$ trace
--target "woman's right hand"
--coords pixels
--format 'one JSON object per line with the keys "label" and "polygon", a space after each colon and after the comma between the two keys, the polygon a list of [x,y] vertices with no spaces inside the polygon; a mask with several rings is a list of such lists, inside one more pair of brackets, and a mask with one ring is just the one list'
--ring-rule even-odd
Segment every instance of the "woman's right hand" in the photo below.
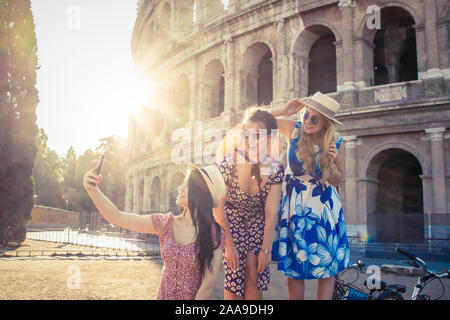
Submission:
{"label": "woman's right hand", "polygon": [[295,98],[291,100],[286,104],[285,104],[282,110],[282,112],[284,116],[288,116],[296,114],[303,108],[305,107],[304,103],[299,99],[297,98]]}
{"label": "woman's right hand", "polygon": [[225,248],[224,256],[228,266],[234,271],[237,271],[239,267],[239,257],[238,252],[235,245],[233,244],[227,244],[226,243]]}
{"label": "woman's right hand", "polygon": [[[86,191],[91,191],[97,189],[98,189],[98,184],[100,183],[101,179],[101,175],[99,176],[95,174],[95,172],[97,169],[99,165],[97,163],[96,167],[95,167],[86,173],[83,178],[83,187],[84,187]],[[95,185],[94,186],[90,184],[92,183]]]}

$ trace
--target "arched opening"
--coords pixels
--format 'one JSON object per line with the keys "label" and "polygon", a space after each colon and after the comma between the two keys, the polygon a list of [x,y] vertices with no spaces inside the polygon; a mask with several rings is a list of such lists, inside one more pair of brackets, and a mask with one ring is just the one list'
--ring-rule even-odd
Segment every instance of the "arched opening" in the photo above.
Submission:
{"label": "arched opening", "polygon": [[173,88],[169,98],[171,108],[172,120],[172,129],[182,128],[189,120],[190,106],[190,84],[188,79],[186,75],[182,75],[176,82]]}
{"label": "arched opening", "polygon": [[267,105],[271,103],[273,99],[273,73],[272,56],[271,51],[267,51],[267,53],[262,57],[258,67],[257,103],[263,105]]}
{"label": "arched opening", "polygon": [[243,91],[242,107],[258,104],[270,104],[273,99],[273,69],[272,58],[273,56],[269,46],[262,42],[258,42],[250,46],[245,53],[241,70],[241,88]]}
{"label": "arched opening", "polygon": [[381,29],[377,30],[374,36],[373,41],[374,46],[373,51],[373,61],[374,85],[379,85],[414,80],[418,80],[418,71],[416,41],[416,33],[414,28],[415,22],[413,17],[404,9],[397,7],[389,7],[381,9]]}
{"label": "arched opening", "polygon": [[204,75],[202,84],[203,98],[202,118],[206,119],[216,117],[220,115],[224,110],[224,69],[223,65],[220,60],[215,59],[207,64]]}
{"label": "arched opening", "polygon": [[318,91],[325,93],[335,92],[337,87],[336,56],[335,37],[331,30],[323,26],[315,26],[310,27],[310,31],[317,35],[318,39],[314,41],[309,54],[308,85],[308,97]]}
{"label": "arched opening", "polygon": [[300,33],[293,44],[292,50],[293,58],[293,68],[294,96],[310,96],[319,90],[323,93],[335,92],[337,88],[337,82],[336,49],[335,45],[336,37],[333,31],[327,26],[315,24],[307,27]]}
{"label": "arched opening", "polygon": [[184,175],[182,173],[178,172],[173,177],[170,183],[169,192],[169,211],[173,213],[174,215],[178,215],[182,213],[182,209],[183,208],[178,205],[177,206],[176,200],[178,196],[178,187],[183,184],[184,179]]}
{"label": "arched opening", "polygon": [[160,212],[161,208],[161,181],[159,177],[155,177],[152,182],[151,188],[150,201],[150,211],[155,213],[156,212]]}
{"label": "arched opening", "polygon": [[372,210],[368,212],[368,225],[369,237],[376,242],[404,242],[423,243],[425,234],[423,198],[422,169],[420,163],[413,154],[401,149],[388,149],[381,152],[371,160],[368,170],[368,178],[373,181],[376,181],[376,187],[371,189],[372,194],[368,194],[368,200],[371,204]]}

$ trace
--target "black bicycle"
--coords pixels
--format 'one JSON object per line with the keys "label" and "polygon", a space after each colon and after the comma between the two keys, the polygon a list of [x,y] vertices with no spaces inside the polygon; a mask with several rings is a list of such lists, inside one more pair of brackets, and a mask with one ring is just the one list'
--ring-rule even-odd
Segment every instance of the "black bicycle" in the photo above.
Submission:
{"label": "black bicycle", "polygon": [[[395,251],[401,254],[410,260],[410,265],[416,268],[422,268],[423,274],[418,277],[417,283],[414,289],[410,300],[438,300],[444,295],[445,291],[445,287],[441,279],[444,278],[450,278],[450,270],[448,270],[442,274],[438,274],[428,269],[426,265],[425,261],[415,255],[404,250],[400,248],[396,247]],[[423,292],[425,287],[430,284],[433,280],[437,280],[442,287],[442,295],[435,299],[431,299],[431,297]],[[404,300],[402,293],[405,293],[394,290],[387,290],[380,295],[380,299],[387,300]]]}
{"label": "black bicycle", "polygon": [[[366,279],[362,284],[367,288],[363,289],[358,287],[355,284],[361,273],[367,273],[364,269],[365,265],[362,261],[358,261],[358,262],[349,266],[336,276],[332,300],[389,300],[393,292],[398,293],[406,292],[406,287],[398,284],[388,285],[383,281],[371,282],[369,283]],[[351,273],[352,272],[356,273],[356,277],[351,281],[344,279],[344,275]]]}
{"label": "black bicycle", "polygon": [[[377,283],[369,283],[365,279],[364,284],[367,290],[359,288],[354,283],[358,280],[360,273],[365,273],[364,269],[364,263],[358,260],[358,263],[349,266],[336,277],[333,295],[333,300],[404,300],[403,294],[406,292],[406,286],[398,284],[388,285],[383,281],[377,281]],[[423,292],[425,287],[433,280],[438,280],[442,287],[442,295],[433,300],[438,300],[445,294],[445,287],[440,279],[445,278],[450,278],[449,270],[441,274],[434,273],[428,269],[425,262],[420,258],[408,252],[397,247],[395,250],[409,259],[412,266],[423,269],[423,275],[419,276],[416,286],[415,286],[410,300],[431,300],[431,297]],[[343,280],[343,275],[354,270],[358,276],[352,281]]]}

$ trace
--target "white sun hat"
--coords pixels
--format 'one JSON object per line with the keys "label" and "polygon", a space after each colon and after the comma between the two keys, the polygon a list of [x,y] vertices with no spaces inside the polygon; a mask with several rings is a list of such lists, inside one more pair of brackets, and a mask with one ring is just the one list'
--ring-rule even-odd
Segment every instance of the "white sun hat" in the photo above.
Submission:
{"label": "white sun hat", "polygon": [[219,199],[226,195],[226,186],[222,175],[218,167],[214,165],[212,165],[201,168],[190,163],[189,168],[190,170],[197,169],[202,176],[210,192],[211,196],[213,200],[213,206],[214,208],[218,207]]}
{"label": "white sun hat", "polygon": [[312,108],[322,114],[329,119],[341,125],[342,123],[335,119],[335,114],[340,110],[340,105],[337,101],[330,97],[318,91],[312,97],[304,98],[300,99],[305,105]]}

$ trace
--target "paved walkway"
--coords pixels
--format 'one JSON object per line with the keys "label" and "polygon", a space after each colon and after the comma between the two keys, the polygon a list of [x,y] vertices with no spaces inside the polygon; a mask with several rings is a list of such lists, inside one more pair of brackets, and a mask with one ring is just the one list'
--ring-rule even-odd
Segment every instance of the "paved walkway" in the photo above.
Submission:
{"label": "paved walkway", "polygon": [[[23,253],[23,255],[15,256],[9,252],[9,256],[0,257],[0,262],[5,263],[21,260],[70,260],[80,260],[99,260],[105,262],[105,266],[114,269],[115,261],[127,261],[139,263],[138,261],[149,261],[152,270],[148,272],[155,275],[161,274],[163,263],[159,256],[147,256],[136,253],[127,255],[124,252],[98,249],[94,250],[95,254],[89,254],[90,249],[81,246],[59,244],[41,241],[30,241],[31,245],[18,248],[14,251]],[[273,300],[288,299],[286,283],[286,280],[282,273],[278,271],[275,263],[270,264],[271,276],[271,281],[268,291],[264,292],[263,299]],[[387,273],[381,273],[379,278],[389,284],[402,284],[408,287],[405,297],[410,297],[417,278],[412,276],[402,276],[397,274]],[[406,265],[403,261],[384,259],[372,259],[364,258],[361,252],[356,251],[352,253],[352,264],[358,260],[364,261],[367,267],[371,265],[381,266],[386,264],[401,265]],[[315,299],[317,285],[317,281],[312,280],[310,281],[305,281],[305,299],[311,300]],[[223,300],[223,283],[224,277],[223,272],[221,272],[215,286],[212,299],[219,300]],[[63,253],[54,255],[43,255],[39,254],[32,256],[27,256],[27,252],[31,252],[35,249],[44,250],[54,250],[58,248],[65,252],[69,252],[69,255]],[[450,268],[450,263],[430,262],[428,267],[432,270],[439,272]],[[442,294],[442,285],[436,281],[434,284],[428,287],[432,297],[436,297]],[[445,292],[444,299],[450,300],[450,280],[444,279]],[[368,274],[361,274],[355,285],[364,289],[363,283],[370,275]],[[155,277],[152,281],[151,286],[159,286],[159,278]],[[351,273],[346,276],[347,280],[355,280],[355,273]],[[86,254],[82,255],[77,254],[77,252],[84,252]],[[52,272],[50,268],[47,272]]]}

